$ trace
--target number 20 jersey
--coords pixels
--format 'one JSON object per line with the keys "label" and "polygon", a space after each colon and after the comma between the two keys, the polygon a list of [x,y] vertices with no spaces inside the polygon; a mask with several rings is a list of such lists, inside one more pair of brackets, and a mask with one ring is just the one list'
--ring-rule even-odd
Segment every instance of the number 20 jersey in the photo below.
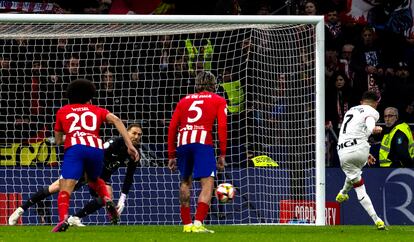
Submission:
{"label": "number 20 jersey", "polygon": [[[168,131],[168,153],[170,159],[175,158],[175,142],[177,137],[177,147],[186,144],[197,143],[209,145],[213,145],[212,136],[212,127],[217,117],[218,136],[220,147],[220,154],[225,156],[227,137],[227,107],[226,100],[222,97],[214,93],[206,91],[188,95],[180,100],[174,112]],[[177,135],[177,128],[178,130],[178,138]]]}
{"label": "number 20 jersey", "polygon": [[350,109],[345,113],[343,121],[341,127],[338,140],[338,147],[341,147],[340,151],[344,151],[348,152],[352,151],[357,150],[360,145],[369,146],[368,141],[369,136],[371,135],[371,131],[368,130],[366,124],[366,119],[369,117],[373,117],[376,123],[379,118],[379,112],[372,107],[368,105],[358,105]]}
{"label": "number 20 jersey", "polygon": [[105,122],[109,111],[91,104],[70,104],[64,106],[58,110],[56,115],[55,132],[63,132],[66,136],[64,146],[65,150],[68,148],[77,144],[103,149],[103,145],[99,135],[100,128],[103,122]]}

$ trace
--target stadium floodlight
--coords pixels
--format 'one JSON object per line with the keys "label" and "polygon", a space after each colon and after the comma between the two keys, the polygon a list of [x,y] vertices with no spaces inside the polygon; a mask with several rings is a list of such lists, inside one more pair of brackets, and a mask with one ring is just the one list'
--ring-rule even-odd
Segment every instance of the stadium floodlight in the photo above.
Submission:
{"label": "stadium floodlight", "polygon": [[[47,186],[58,177],[62,150],[53,145],[53,127],[55,111],[65,103],[65,89],[69,81],[80,77],[93,80],[99,89],[94,103],[111,110],[128,124],[138,122],[142,124],[144,130],[141,166],[136,172],[134,185],[126,202],[127,207],[121,217],[121,224],[179,224],[178,174],[172,174],[166,167],[166,139],[168,124],[176,102],[187,94],[193,92],[194,76],[199,70],[210,70],[219,78],[218,92],[226,97],[229,108],[228,163],[224,171],[217,175],[217,183],[228,182],[235,186],[236,193],[232,203],[219,204],[213,199],[207,224],[277,224],[284,223],[325,224],[325,152],[324,129],[324,27],[323,16],[254,16],[106,15],[52,15],[0,14],[1,117],[0,124],[0,174],[3,178],[0,185],[0,202],[7,201],[8,207],[0,216],[2,222],[19,203],[42,186]],[[23,224],[48,223],[48,211],[52,211],[49,219],[56,220],[57,206],[54,198],[52,203],[29,211],[23,218]],[[75,209],[81,208],[91,197],[86,188],[74,193]],[[120,172],[113,180],[115,202],[118,198],[124,172]],[[98,224],[105,220],[103,212],[83,219],[85,224]],[[107,126],[102,134],[103,140],[118,134]],[[199,191],[196,184],[193,192]]]}

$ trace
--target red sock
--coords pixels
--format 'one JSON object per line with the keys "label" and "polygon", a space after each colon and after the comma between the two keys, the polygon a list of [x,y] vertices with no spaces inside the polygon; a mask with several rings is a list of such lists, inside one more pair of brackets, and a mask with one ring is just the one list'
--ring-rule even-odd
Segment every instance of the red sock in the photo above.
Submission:
{"label": "red sock", "polygon": [[354,188],[361,186],[364,184],[364,180],[361,178],[362,179],[358,182],[354,184],[353,185]]}
{"label": "red sock", "polygon": [[59,221],[63,221],[67,217],[69,205],[70,203],[70,197],[69,193],[65,191],[61,191],[58,195],[58,205]]}
{"label": "red sock", "polygon": [[190,224],[192,223],[191,214],[191,209],[192,208],[188,207],[182,205],[180,208],[181,219],[184,225]]}
{"label": "red sock", "polygon": [[201,222],[203,222],[203,221],[206,217],[209,209],[209,205],[208,204],[203,202],[199,202],[197,206],[197,210],[195,216],[195,220],[197,220]]}
{"label": "red sock", "polygon": [[94,182],[90,182],[88,183],[89,187],[93,189],[98,195],[100,197],[103,199],[104,205],[106,204],[106,200],[111,198],[110,197],[108,190],[104,181],[100,178],[99,178]]}

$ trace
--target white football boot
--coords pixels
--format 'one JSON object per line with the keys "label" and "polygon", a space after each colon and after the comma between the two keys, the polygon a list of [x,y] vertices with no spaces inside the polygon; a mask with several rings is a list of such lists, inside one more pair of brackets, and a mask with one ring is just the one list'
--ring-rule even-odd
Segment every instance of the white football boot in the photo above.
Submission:
{"label": "white football boot", "polygon": [[11,214],[10,218],[9,216],[8,224],[11,225],[16,225],[18,221],[18,219],[22,216],[24,212],[23,208],[19,207]]}
{"label": "white football boot", "polygon": [[82,223],[80,218],[76,216],[70,216],[67,221],[68,221],[69,225],[75,227],[84,227],[87,226]]}

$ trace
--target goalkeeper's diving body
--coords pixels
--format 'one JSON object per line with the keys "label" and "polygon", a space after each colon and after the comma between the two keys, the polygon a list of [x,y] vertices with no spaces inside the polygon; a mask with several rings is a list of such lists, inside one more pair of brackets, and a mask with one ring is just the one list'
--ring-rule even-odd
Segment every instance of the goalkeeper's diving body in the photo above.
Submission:
{"label": "goalkeeper's diving body", "polygon": [[[134,174],[139,162],[132,160],[127,151],[127,148],[122,137],[116,137],[110,139],[103,144],[104,150],[104,166],[101,177],[105,182],[110,195],[112,196],[111,176],[117,171],[119,167],[125,164],[127,168],[122,187],[121,194],[116,207],[119,214],[121,214],[125,207],[126,198],[133,183]],[[48,197],[58,192],[59,192],[59,178],[56,181],[32,194],[30,198],[17,208],[9,218],[8,225],[16,225],[19,219],[29,208]],[[86,204],[83,209],[79,210],[75,215],[68,218],[68,222],[70,226],[74,226],[81,227],[85,226],[80,219],[88,215],[93,213],[103,207],[103,200],[92,190],[90,190],[92,195],[96,198]],[[141,126],[138,124],[132,124],[128,126],[127,131],[130,139],[135,148],[139,151],[140,149],[141,139],[143,134]],[[82,177],[76,185],[74,190],[77,190],[88,182]]]}
{"label": "goalkeeper's diving body", "polygon": [[[214,231],[208,229],[203,226],[203,221],[207,216],[213,191],[214,179],[218,169],[224,168],[227,137],[227,109],[226,100],[222,97],[214,93],[216,86],[216,78],[211,72],[205,71],[198,74],[195,81],[197,93],[190,94],[180,100],[176,107],[171,120],[168,132],[168,144],[169,168],[174,172],[178,167],[180,174],[180,213],[182,222],[184,226],[183,232],[206,233],[213,233]],[[201,188],[193,225],[192,221],[190,203],[190,199],[192,179],[200,180]],[[213,146],[212,128],[216,118],[220,152],[217,164]]]}

